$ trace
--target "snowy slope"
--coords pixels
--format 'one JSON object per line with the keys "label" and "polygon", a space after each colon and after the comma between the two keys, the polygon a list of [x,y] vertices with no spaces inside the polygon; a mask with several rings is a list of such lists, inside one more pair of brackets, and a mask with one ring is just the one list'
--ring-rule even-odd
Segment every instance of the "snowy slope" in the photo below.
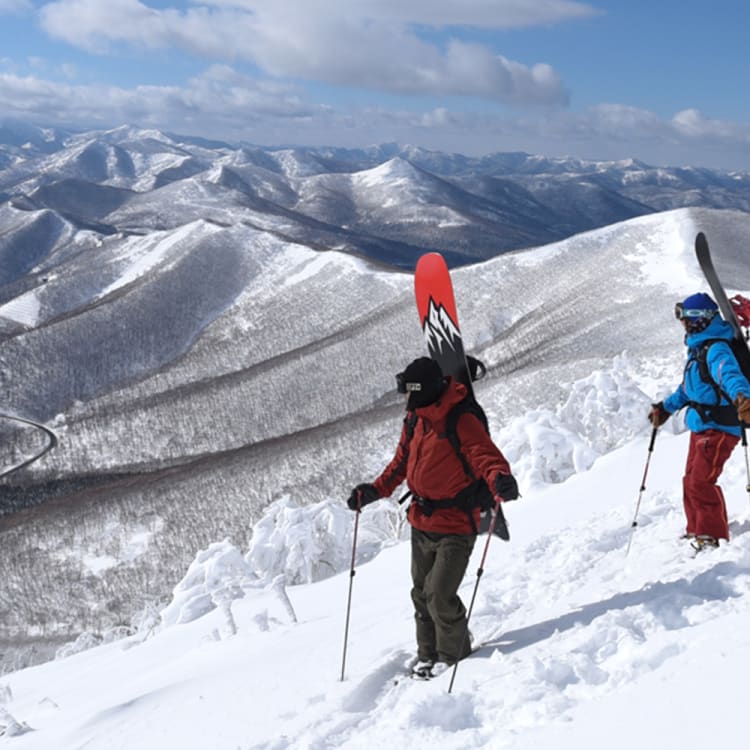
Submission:
{"label": "snowy slope", "polygon": [[[686,746],[707,730],[718,747],[743,747],[741,716],[750,651],[746,624],[750,609],[750,522],[741,455],[732,457],[725,476],[733,539],[730,543],[694,558],[688,545],[677,538],[683,527],[679,488],[687,434],[666,432],[658,438],[630,555],[625,555],[649,430],[564,483],[535,490],[506,508],[512,531],[511,543],[491,542],[474,609],[472,629],[482,648],[460,665],[449,695],[450,672],[429,683],[399,679],[414,648],[408,577],[408,542],[391,543],[373,561],[357,561],[345,678],[340,682],[345,608],[350,575],[345,572],[316,583],[279,588],[278,569],[254,570],[229,543],[216,543],[196,560],[163,619],[173,622],[178,611],[188,623],[161,625],[148,639],[143,634],[0,678],[0,720],[14,736],[5,742],[20,750],[214,748],[218,750],[412,747],[600,750]],[[244,586],[245,597],[231,601],[231,621],[219,608],[197,617],[206,593],[225,591]],[[352,515],[335,504],[328,509],[343,552],[351,542]],[[484,547],[478,544],[460,594],[469,601]],[[314,557],[310,540],[301,554]],[[311,511],[299,523],[313,521]]]}

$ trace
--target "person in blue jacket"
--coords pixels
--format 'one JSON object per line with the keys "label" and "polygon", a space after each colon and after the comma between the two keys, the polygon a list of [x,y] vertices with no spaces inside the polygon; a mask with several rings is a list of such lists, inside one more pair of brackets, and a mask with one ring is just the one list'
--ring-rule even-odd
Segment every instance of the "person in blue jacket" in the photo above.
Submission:
{"label": "person in blue jacket", "polygon": [[734,335],[731,325],[719,317],[717,304],[707,293],[696,293],[676,305],[675,314],[684,326],[687,358],[682,382],[672,394],[652,406],[648,416],[654,427],[661,426],[674,413],[687,406],[686,424],[691,433],[683,485],[683,501],[687,524],[684,537],[690,539],[697,550],[719,546],[719,539],[729,540],[729,532],[725,500],[717,481],[741,434],[741,422],[750,423],[750,384],[741,371],[730,345]]}

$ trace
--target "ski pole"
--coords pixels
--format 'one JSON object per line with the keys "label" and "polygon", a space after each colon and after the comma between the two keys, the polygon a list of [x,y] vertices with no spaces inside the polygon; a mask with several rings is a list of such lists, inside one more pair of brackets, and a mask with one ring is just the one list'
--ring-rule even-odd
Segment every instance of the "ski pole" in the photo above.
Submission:
{"label": "ski pole", "polygon": [[652,430],[650,441],[648,449],[648,453],[636,506],[633,520],[631,526],[630,538],[629,539],[626,551],[626,557],[628,556],[633,537],[634,531],[638,524],[637,519],[643,493],[646,488],[646,480],[649,468],[651,458],[658,429],[655,425]]}
{"label": "ski pole", "polygon": [[[481,576],[483,575],[485,562],[487,557],[489,545],[494,532],[497,519],[502,512],[500,504],[504,500],[499,496],[495,496],[495,505],[490,526],[487,532],[487,538],[483,553],[477,573],[475,585],[466,617],[466,626],[462,640],[460,653],[463,653],[467,641],[469,637],[469,622],[475,601]],[[451,693],[455,678],[459,661],[455,662],[450,682],[447,693]]]}
{"label": "ski pole", "polygon": [[355,573],[355,559],[360,511],[359,507],[356,512],[355,517],[353,536],[352,554],[350,572],[345,628],[343,651],[341,674],[341,681],[345,680],[345,668],[347,648],[349,625],[351,607],[353,580]]}
{"label": "ski pole", "polygon": [[747,425],[741,421],[741,439],[744,452],[746,468],[746,490],[750,499],[750,460],[748,456]]}

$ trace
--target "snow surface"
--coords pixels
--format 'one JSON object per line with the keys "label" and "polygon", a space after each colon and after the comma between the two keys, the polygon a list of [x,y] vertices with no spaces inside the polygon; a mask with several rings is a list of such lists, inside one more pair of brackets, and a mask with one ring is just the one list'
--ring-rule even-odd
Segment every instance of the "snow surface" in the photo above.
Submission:
{"label": "snow surface", "polygon": [[40,305],[36,290],[32,290],[16,297],[9,302],[0,306],[0,317],[9,319],[30,327],[37,325],[39,319]]}
{"label": "snow surface", "polygon": [[122,252],[111,262],[119,264],[119,268],[117,278],[100,292],[99,296],[104,297],[146,275],[149,271],[162,264],[169,256],[173,248],[188,237],[203,233],[208,234],[215,230],[203,221],[188,223],[175,231],[166,233],[154,232],[144,240],[139,238],[126,242]]}
{"label": "snow surface", "polygon": [[[414,647],[406,528],[395,528],[390,539],[374,544],[373,529],[397,504],[382,500],[362,513],[356,569],[324,578],[326,563],[339,570],[350,559],[354,517],[339,501],[298,508],[288,497],[276,502],[256,526],[248,551],[219,540],[197,556],[160,618],[132,636],[0,678],[0,745],[20,750],[214,748],[251,750],[408,747],[612,750],[679,747],[709,736],[713,747],[744,747],[742,717],[750,659],[750,518],[741,448],[729,461],[723,477],[731,522],[732,541],[695,558],[688,544],[677,539],[684,528],[679,484],[688,438],[680,421],[669,422],[657,437],[635,529],[631,527],[646,459],[649,432],[639,389],[613,388],[611,376],[595,372],[587,381],[589,413],[605,411],[615,392],[622,420],[639,413],[644,426],[635,437],[554,485],[541,481],[542,469],[523,469],[524,498],[506,506],[512,541],[491,540],[470,624],[480,650],[459,665],[451,694],[449,672],[428,683],[401,679]],[[534,445],[542,465],[568,467],[569,457],[556,440]],[[460,593],[468,605],[475,585],[486,538],[480,537]],[[346,602],[351,581],[352,605],[344,681],[341,677]],[[535,431],[544,420],[533,414],[496,439],[502,445],[516,430]],[[606,444],[605,420],[589,420],[588,432],[596,444]]]}

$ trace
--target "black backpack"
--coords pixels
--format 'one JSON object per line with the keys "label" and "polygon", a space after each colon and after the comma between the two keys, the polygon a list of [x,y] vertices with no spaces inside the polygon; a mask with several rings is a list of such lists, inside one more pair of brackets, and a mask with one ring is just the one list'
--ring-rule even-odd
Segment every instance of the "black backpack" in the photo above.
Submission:
{"label": "black backpack", "polygon": [[[696,410],[704,421],[712,421],[725,426],[740,426],[740,421],[735,407],[729,394],[712,378],[707,362],[708,351],[712,345],[718,342],[723,342],[729,346],[743,375],[750,381],[750,353],[745,342],[737,338],[728,339],[720,338],[706,340],[700,348],[695,358],[701,380],[712,386],[715,394],[716,404],[704,404],[690,401],[689,405]],[[721,405],[722,396],[730,403]]]}
{"label": "black backpack", "polygon": [[[493,493],[483,478],[477,478],[463,452],[457,430],[458,421],[463,414],[468,413],[474,414],[480,421],[489,435],[489,427],[486,414],[473,395],[468,395],[453,407],[446,417],[445,432],[439,434],[439,438],[448,440],[460,461],[465,473],[471,482],[453,498],[429,499],[422,498],[409,491],[398,502],[402,503],[408,498],[419,505],[428,517],[434,510],[453,507],[465,510],[471,522],[474,533],[481,533],[489,528],[491,513],[495,506]],[[405,418],[406,432],[405,448],[408,454],[408,448],[414,433],[418,417],[415,412],[409,412]],[[498,516],[495,532],[504,539],[507,529]],[[482,515],[479,529],[477,529],[473,512],[476,508],[480,509]]]}

